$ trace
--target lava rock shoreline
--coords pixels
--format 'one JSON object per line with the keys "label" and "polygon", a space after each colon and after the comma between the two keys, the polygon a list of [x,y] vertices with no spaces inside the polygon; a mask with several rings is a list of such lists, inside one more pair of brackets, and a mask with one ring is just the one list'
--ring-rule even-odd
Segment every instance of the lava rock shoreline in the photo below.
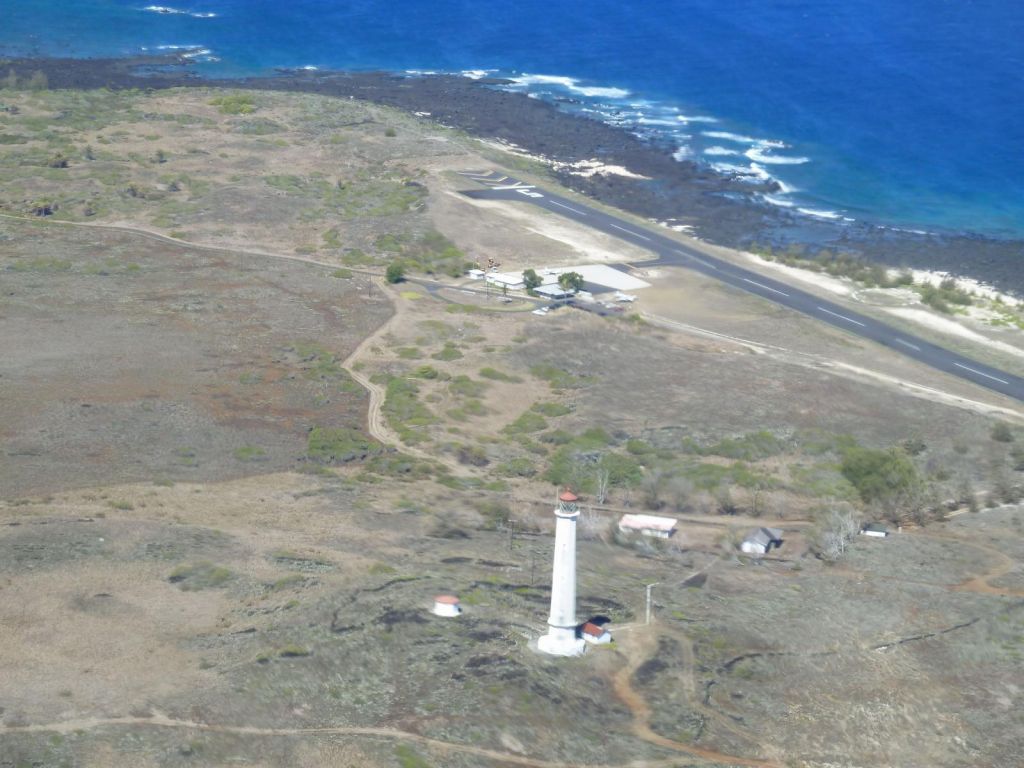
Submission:
{"label": "lava rock shoreline", "polygon": [[820,221],[757,201],[753,193],[774,191],[774,184],[755,184],[723,176],[690,161],[674,159],[671,148],[644,141],[625,130],[562,111],[553,104],[497,88],[503,81],[487,78],[475,80],[457,75],[410,75],[387,72],[280,71],[273,76],[221,79],[198,77],[183,56],[170,56],[111,59],[16,58],[1,63],[22,77],[43,71],[51,88],[123,88],[222,87],[313,93],[342,98],[357,98],[411,112],[429,112],[432,119],[480,138],[507,142],[532,155],[540,155],[566,165],[589,160],[624,167],[644,179],[608,174],[581,176],[564,167],[551,171],[562,185],[602,202],[652,220],[692,226],[693,234],[714,244],[735,248],[758,246],[786,247],[796,242],[812,252],[823,249],[851,253],[888,266],[938,271],[978,280],[1004,291],[1024,296],[1024,241],[956,232],[919,234],[863,222]]}

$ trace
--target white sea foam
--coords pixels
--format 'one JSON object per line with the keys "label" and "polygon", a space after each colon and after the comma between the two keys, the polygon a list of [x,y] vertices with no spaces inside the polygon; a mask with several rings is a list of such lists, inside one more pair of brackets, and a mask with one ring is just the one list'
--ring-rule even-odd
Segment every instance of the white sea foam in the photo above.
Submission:
{"label": "white sea foam", "polygon": [[464,70],[460,72],[461,75],[468,78],[476,80],[484,78],[497,71],[493,69],[473,69],[471,70]]}
{"label": "white sea foam", "polygon": [[750,168],[746,166],[741,166],[728,163],[713,163],[712,167],[721,173],[732,174],[746,175],[750,173]]}
{"label": "white sea foam", "polygon": [[704,131],[702,135],[711,138],[743,144],[747,144],[760,149],[785,149],[789,146],[784,142],[779,140],[758,138],[725,131]]}
{"label": "white sea foam", "polygon": [[525,74],[518,77],[510,78],[515,85],[525,87],[533,85],[550,85],[559,86],[567,90],[587,97],[617,99],[629,97],[630,92],[623,89],[611,87],[581,86],[577,79],[565,76],[545,75],[533,75]]}
{"label": "white sea foam", "polygon": [[701,134],[710,138],[754,145],[761,144],[763,140],[756,138],[724,131],[705,131]]}
{"label": "white sea foam", "polygon": [[319,70],[319,67],[315,65],[307,65],[300,67],[301,70],[308,71],[315,71]]}
{"label": "white sea foam", "polygon": [[[180,57],[191,59],[201,62],[215,62],[220,61],[220,58],[213,55],[210,49],[201,45],[164,44],[155,46],[156,50],[177,52]],[[144,46],[142,50],[148,50]]]}
{"label": "white sea foam", "polygon": [[572,78],[563,76],[541,75],[522,75],[518,77],[510,78],[517,85],[527,86],[537,84],[543,84],[560,85],[567,88],[574,86],[577,81]]}
{"label": "white sea foam", "polygon": [[624,98],[629,95],[629,91],[623,89],[611,87],[585,87],[577,86],[570,89],[585,96],[591,97],[615,99]]}
{"label": "white sea foam", "polygon": [[752,181],[773,181],[774,177],[763,168],[755,163],[745,166],[728,163],[712,163],[712,168],[722,173],[736,176],[742,180],[744,179]]}
{"label": "white sea foam", "polygon": [[640,117],[637,121],[640,124],[645,125],[666,126],[664,127],[678,128],[679,126],[678,122],[669,119],[659,118]]}
{"label": "white sea foam", "polygon": [[717,118],[710,116],[697,115],[697,116],[680,115],[675,118],[679,121],[685,123],[716,123],[720,121]]}
{"label": "white sea foam", "polygon": [[703,154],[710,156],[737,156],[741,154],[739,151],[729,149],[720,146],[714,146],[704,149]]}
{"label": "white sea foam", "polygon": [[754,161],[768,164],[791,165],[797,165],[809,162],[809,158],[805,157],[795,157],[775,155],[765,151],[760,147],[752,147],[744,152],[745,156]]}
{"label": "white sea foam", "polygon": [[207,48],[198,48],[193,50],[188,51],[178,54],[183,58],[188,58],[200,62],[204,62],[208,63],[213,62],[217,62],[221,60],[219,57],[212,55],[212,51]]}
{"label": "white sea foam", "polygon": [[792,201],[785,200],[780,197],[772,195],[765,194],[761,196],[764,201],[776,206],[786,208],[791,208],[795,205]]}
{"label": "white sea foam", "polygon": [[830,220],[837,220],[843,218],[840,214],[834,211],[815,209],[800,207],[796,211],[809,216]]}
{"label": "white sea foam", "polygon": [[142,10],[167,15],[187,15],[196,18],[214,18],[218,14],[211,12],[196,12],[178,9],[172,7],[153,5],[142,8]]}
{"label": "white sea foam", "polygon": [[684,161],[692,157],[692,148],[685,146],[679,146],[673,153],[673,158],[677,161]]}
{"label": "white sea foam", "polygon": [[[180,57],[185,58],[192,59],[199,62],[215,62],[220,61],[220,58],[213,55],[211,50],[201,45],[164,44],[155,46],[155,50],[176,52]],[[142,50],[148,50],[145,46]]]}

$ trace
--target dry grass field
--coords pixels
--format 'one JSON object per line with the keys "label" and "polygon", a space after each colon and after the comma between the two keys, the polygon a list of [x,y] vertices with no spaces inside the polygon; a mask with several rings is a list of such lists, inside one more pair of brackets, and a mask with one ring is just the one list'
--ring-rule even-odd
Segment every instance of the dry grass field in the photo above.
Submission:
{"label": "dry grass field", "polygon": [[143,480],[213,480],[294,466],[306,454],[308,431],[315,427],[360,429],[365,421],[366,394],[338,364],[364,336],[385,320],[391,309],[381,296],[371,295],[367,279],[335,279],[328,268],[184,247],[127,233],[0,220],[3,243],[0,265],[4,275],[2,365],[5,395],[0,406],[6,456],[0,468],[0,482],[11,497],[77,487]]}
{"label": "dry grass field", "polygon": [[[656,276],[640,303],[645,311],[724,335],[674,330],[631,316],[605,318],[564,308],[539,318],[521,297],[508,302],[451,272],[492,255],[508,270],[638,257],[613,239],[588,235],[554,217],[460,199],[454,170],[493,164],[498,156],[464,137],[386,109],[317,97],[192,91],[155,94],[3,92],[0,168],[0,531],[0,766],[281,766],[681,768],[685,766],[1003,768],[1024,753],[1020,667],[1024,644],[1024,510],[1003,502],[1019,484],[1021,429],[1002,404],[955,382],[927,382],[916,367],[809,322],[677,273]],[[884,540],[856,537],[834,564],[818,558],[823,509],[850,504],[877,515],[842,469],[850,451],[892,448],[908,456],[934,509]],[[616,641],[573,660],[551,660],[530,647],[544,630],[549,596],[553,491],[564,483],[580,489],[579,614],[609,617]],[[680,518],[680,532],[666,543],[622,537],[613,526],[622,511],[652,511]],[[735,544],[753,525],[783,527],[784,545],[763,559],[740,556]],[[466,612],[451,621],[429,614],[434,594],[458,593]],[[840,348],[883,377],[828,365]],[[388,287],[379,276],[397,258],[408,265],[408,281]],[[654,583],[654,622],[644,624],[644,586]],[[931,396],[896,382],[932,383],[946,394]]]}

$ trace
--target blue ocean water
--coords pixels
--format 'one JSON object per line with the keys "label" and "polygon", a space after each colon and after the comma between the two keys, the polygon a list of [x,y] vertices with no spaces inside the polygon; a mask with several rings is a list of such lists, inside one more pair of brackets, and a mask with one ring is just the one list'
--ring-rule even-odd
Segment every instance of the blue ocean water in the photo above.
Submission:
{"label": "blue ocean water", "polygon": [[198,71],[220,76],[259,73],[278,66],[459,72],[479,70],[519,78],[515,87],[545,97],[571,96],[579,101],[572,107],[671,143],[679,155],[708,163],[724,173],[779,180],[785,187],[766,201],[819,217],[864,220],[907,228],[963,230],[995,235],[1024,236],[1024,3],[995,0],[658,0],[638,3],[592,0],[494,2],[485,0],[167,0],[173,7],[161,12],[143,0],[0,0],[0,53],[75,56],[123,55],[175,46],[193,49]]}

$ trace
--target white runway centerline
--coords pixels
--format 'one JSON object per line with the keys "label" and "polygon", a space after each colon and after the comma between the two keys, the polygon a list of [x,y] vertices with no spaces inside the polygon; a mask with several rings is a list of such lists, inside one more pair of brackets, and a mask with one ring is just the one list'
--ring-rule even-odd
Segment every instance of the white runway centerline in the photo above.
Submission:
{"label": "white runway centerline", "polygon": [[899,338],[895,338],[894,341],[904,346],[919,352],[921,351],[921,348],[916,345]]}
{"label": "white runway centerline", "polygon": [[743,278],[744,281],[748,283],[780,295],[787,297],[789,296],[789,294],[758,282],[751,280],[747,278]]}
{"label": "white runway centerline", "polygon": [[586,213],[577,209],[562,203],[554,200],[550,200],[551,203],[558,206],[573,212],[579,215],[583,216],[587,216]]}
{"label": "white runway centerline", "polygon": [[611,226],[619,230],[640,238],[646,241],[650,241],[651,238],[638,233],[627,228],[625,228],[613,223],[610,223],[610,227]]}
{"label": "white runway centerline", "polygon": [[677,249],[673,251],[678,255],[688,258],[707,268],[717,271],[718,267],[703,260],[689,253]]}
{"label": "white runway centerline", "polygon": [[827,309],[823,307],[818,306],[817,308],[818,310],[848,322],[855,324],[862,327],[866,327],[866,324],[862,322],[856,320],[845,316]]}
{"label": "white runway centerline", "polygon": [[1003,384],[1009,384],[1009,382],[1004,380],[961,364],[959,363],[953,363],[958,367],[973,373]]}

